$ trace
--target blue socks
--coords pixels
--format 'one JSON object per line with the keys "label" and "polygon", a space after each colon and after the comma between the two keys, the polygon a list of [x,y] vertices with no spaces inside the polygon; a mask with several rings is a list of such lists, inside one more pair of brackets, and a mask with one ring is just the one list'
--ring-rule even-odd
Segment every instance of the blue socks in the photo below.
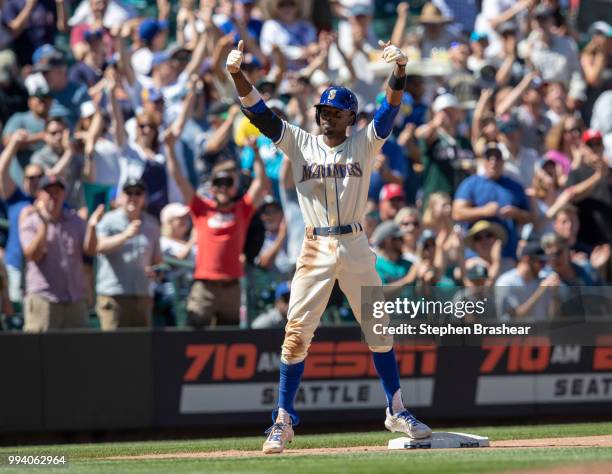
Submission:
{"label": "blue socks", "polygon": [[372,355],[375,367],[380,378],[388,403],[389,408],[393,414],[393,399],[394,395],[400,388],[400,381],[394,349],[393,348],[389,351],[384,353],[376,352],[372,352]]}
{"label": "blue socks", "polygon": [[[299,419],[293,405],[296,393],[298,389],[304,369],[304,361],[294,364],[287,364],[281,361],[280,364],[280,377],[279,390],[278,407],[283,409],[288,412],[294,425],[298,425]],[[273,422],[276,422],[277,410],[273,411]]]}

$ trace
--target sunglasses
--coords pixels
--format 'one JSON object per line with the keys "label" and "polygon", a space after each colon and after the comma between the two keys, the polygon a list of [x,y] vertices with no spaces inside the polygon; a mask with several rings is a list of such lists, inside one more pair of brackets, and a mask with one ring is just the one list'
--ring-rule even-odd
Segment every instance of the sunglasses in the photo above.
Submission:
{"label": "sunglasses", "polygon": [[222,177],[220,178],[214,178],[212,182],[212,185],[216,187],[232,187],[234,183],[234,179],[230,177]]}
{"label": "sunglasses", "polygon": [[474,241],[478,242],[483,240],[495,238],[495,235],[492,233],[486,232],[482,232],[484,233],[480,233],[475,236],[474,237]]}
{"label": "sunglasses", "polygon": [[131,190],[125,191],[125,193],[128,197],[139,197],[143,195],[144,194],[143,191],[137,190]]}
{"label": "sunglasses", "polygon": [[45,175],[41,174],[37,174],[35,175],[28,175],[24,176],[24,179],[31,180],[36,180],[40,179]]}
{"label": "sunglasses", "polygon": [[157,127],[153,124],[149,123],[141,123],[143,124],[138,124],[138,126],[141,130],[148,129],[153,129]]}

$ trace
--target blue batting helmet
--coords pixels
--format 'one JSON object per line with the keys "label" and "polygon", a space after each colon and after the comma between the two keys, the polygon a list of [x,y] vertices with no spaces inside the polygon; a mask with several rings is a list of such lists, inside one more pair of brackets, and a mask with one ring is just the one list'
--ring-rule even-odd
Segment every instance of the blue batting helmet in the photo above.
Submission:
{"label": "blue batting helmet", "polygon": [[317,124],[320,124],[320,106],[328,106],[343,110],[351,111],[356,116],[358,109],[358,101],[356,96],[350,89],[340,86],[330,86],[321,95],[319,103],[314,106],[317,108],[316,118]]}

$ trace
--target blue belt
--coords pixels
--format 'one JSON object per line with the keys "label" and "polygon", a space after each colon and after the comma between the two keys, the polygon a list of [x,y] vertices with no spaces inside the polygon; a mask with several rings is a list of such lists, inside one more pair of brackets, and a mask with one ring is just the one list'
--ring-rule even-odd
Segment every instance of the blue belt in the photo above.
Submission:
{"label": "blue belt", "polygon": [[359,232],[363,230],[361,223],[357,223],[352,225],[346,225],[326,227],[313,227],[313,235],[324,236],[335,235],[339,235],[352,233],[356,231]]}

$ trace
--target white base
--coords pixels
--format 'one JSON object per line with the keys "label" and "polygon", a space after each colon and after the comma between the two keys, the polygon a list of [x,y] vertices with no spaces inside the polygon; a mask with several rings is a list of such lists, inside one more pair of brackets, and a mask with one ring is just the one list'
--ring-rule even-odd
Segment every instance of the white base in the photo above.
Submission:
{"label": "white base", "polygon": [[393,439],[388,442],[388,449],[437,449],[460,448],[468,448],[489,447],[489,438],[465,433],[447,432],[434,432],[430,437],[422,439],[414,439],[406,437],[402,437]]}

